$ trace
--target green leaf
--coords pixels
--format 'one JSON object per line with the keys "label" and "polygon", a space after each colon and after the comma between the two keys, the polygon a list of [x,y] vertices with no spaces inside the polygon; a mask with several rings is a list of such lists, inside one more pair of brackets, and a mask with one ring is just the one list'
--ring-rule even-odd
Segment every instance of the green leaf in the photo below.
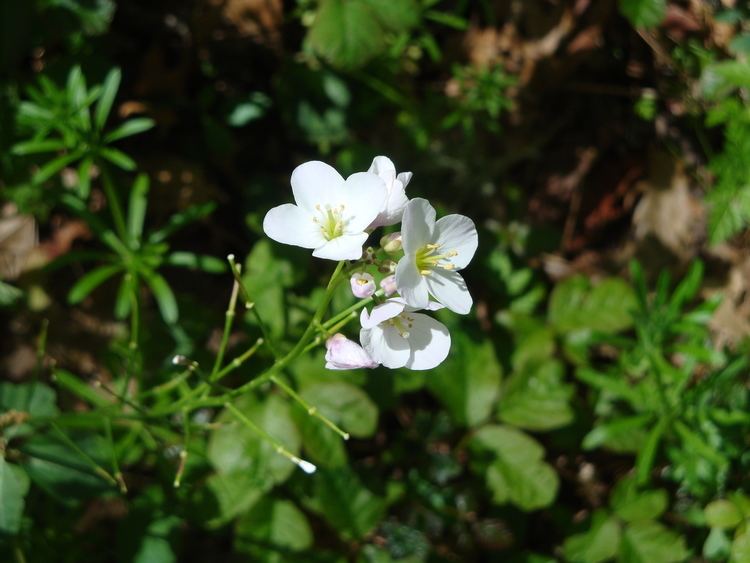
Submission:
{"label": "green leaf", "polygon": [[309,416],[307,412],[300,408],[296,408],[291,412],[301,435],[301,442],[309,460],[319,467],[331,468],[346,465],[347,461],[347,454],[343,439],[324,425],[316,418]]}
{"label": "green leaf", "polygon": [[101,266],[89,272],[79,279],[71,289],[68,294],[68,302],[72,304],[76,304],[80,302],[94,290],[110,278],[122,270],[122,265],[109,265]]}
{"label": "green leaf", "polygon": [[223,273],[227,271],[228,267],[226,262],[215,257],[206,255],[199,255],[191,252],[177,251],[167,255],[164,263],[173,266],[188,268],[192,270],[200,270],[209,273]]}
{"label": "green leaf", "polygon": [[23,296],[23,292],[19,289],[15,287],[0,280],[0,307],[8,306],[13,304],[17,301]]}
{"label": "green leaf", "polygon": [[32,183],[36,184],[40,184],[46,181],[59,172],[64,168],[82,156],[79,152],[75,152],[56,157],[56,158],[48,162],[37,171],[32,178]]}
{"label": "green leaf", "polygon": [[577,563],[599,563],[613,559],[617,553],[620,542],[621,534],[620,527],[616,519],[610,517],[603,511],[598,511],[593,515],[590,529],[586,532],[568,537],[563,544],[563,551],[566,561]]}
{"label": "green leaf", "polygon": [[615,513],[626,522],[633,522],[656,519],[664,513],[668,505],[668,497],[666,491],[660,490],[639,491],[635,478],[625,478],[618,483],[613,492],[610,503]]}
{"label": "green leaf", "polygon": [[246,101],[241,102],[236,105],[228,117],[227,122],[234,127],[241,127],[254,120],[258,119],[263,116],[271,105],[271,101],[268,96],[260,92],[253,92]]}
{"label": "green leaf", "polygon": [[625,529],[621,546],[619,562],[624,563],[677,563],[686,560],[689,555],[684,538],[656,522],[646,521],[628,525]]}
{"label": "green leaf", "polygon": [[473,448],[480,450],[488,450],[494,454],[494,458],[486,472],[487,483],[493,494],[493,501],[499,504],[511,502],[527,512],[550,505],[556,496],[559,484],[557,474],[551,466],[544,462],[544,448],[531,437],[511,427],[490,425],[478,430],[472,438],[471,444]]}
{"label": "green leaf", "polygon": [[170,217],[166,225],[150,234],[148,238],[148,243],[159,243],[164,241],[177,231],[185,226],[210,214],[216,207],[216,203],[211,202],[192,206],[181,212],[176,213]]}
{"label": "green leaf", "polygon": [[0,455],[0,532],[12,535],[17,533],[20,528],[25,504],[24,500],[29,488],[29,480],[25,472],[19,467],[8,462]]}
{"label": "green leaf", "polygon": [[459,423],[469,426],[476,426],[488,418],[499,393],[501,378],[501,368],[490,340],[486,339],[476,342],[461,332],[454,332],[451,352],[446,361],[432,371],[427,380],[427,386],[441,401],[450,413]]}
{"label": "green leaf", "polygon": [[95,128],[99,131],[103,129],[109,115],[121,82],[121,73],[120,69],[111,69],[105,78],[102,87],[102,93],[97,105],[95,112]]}
{"label": "green leaf", "polygon": [[301,396],[311,405],[320,411],[323,415],[337,423],[354,437],[363,438],[372,436],[377,428],[378,408],[365,392],[353,385],[343,382],[331,382],[329,383],[319,383],[306,386],[300,392]]}
{"label": "green leaf", "polygon": [[712,528],[729,529],[735,529],[743,520],[743,515],[734,503],[725,499],[720,499],[710,503],[704,508],[704,512],[707,524]]}
{"label": "green leaf", "polygon": [[107,147],[100,149],[99,154],[104,158],[125,171],[134,171],[137,165],[131,157],[119,150],[110,147]]}
{"label": "green leaf", "polygon": [[[208,446],[207,455],[214,468],[221,474],[241,472],[258,477],[258,481],[269,486],[285,481],[295,469],[294,465],[286,458],[277,453],[274,446],[238,420],[230,412],[226,411],[220,415],[219,420],[224,425],[212,433]],[[289,403],[276,396],[271,396],[263,401],[250,397],[240,399],[234,404],[250,420],[283,444],[285,448],[294,454],[299,453],[300,439],[298,431],[291,417]]]}
{"label": "green leaf", "polygon": [[637,453],[643,446],[647,437],[645,428],[653,419],[653,415],[648,414],[625,417],[621,417],[606,423],[597,423],[592,430],[587,433],[582,442],[582,446],[586,451],[602,447],[618,453]]}
{"label": "green leaf", "polygon": [[318,508],[323,516],[337,532],[345,539],[355,539],[363,537],[373,530],[383,516],[386,508],[385,501],[371,492],[361,484],[356,474],[347,467],[338,469],[320,469],[315,476],[315,499]]}
{"label": "green leaf", "polygon": [[398,32],[407,30],[419,21],[419,10],[414,0],[322,0],[308,36],[309,43],[316,52],[335,66],[342,68],[353,68],[361,66],[382,52],[386,46],[385,36],[387,32]]}
{"label": "green leaf", "polygon": [[11,152],[12,154],[21,156],[63,150],[66,146],[62,140],[54,139],[42,139],[40,140],[34,140],[18,143],[11,148]]}
{"label": "green leaf", "polygon": [[553,360],[538,363],[528,362],[521,371],[513,374],[504,385],[499,405],[498,412],[502,421],[515,426],[531,430],[551,430],[569,424],[573,418],[573,412],[569,404],[573,391],[572,387],[563,383],[564,367],[561,362]]}
{"label": "green leaf", "polygon": [[666,11],[666,0],[619,0],[619,8],[621,12],[630,22],[635,27],[653,27],[659,25],[664,18]]}
{"label": "green leaf", "polygon": [[93,164],[93,158],[90,156],[86,156],[80,162],[78,170],[78,194],[81,199],[86,199],[90,196],[91,176],[91,171]]}
{"label": "green leaf", "polygon": [[666,418],[660,418],[649,433],[643,447],[638,453],[635,467],[637,482],[640,484],[645,484],[650,480],[650,476],[656,456],[657,450],[662,437],[669,425],[669,420]]}
{"label": "green leaf", "polygon": [[139,174],[134,182],[130,192],[127,222],[127,232],[131,239],[131,244],[136,244],[140,242],[142,236],[145,217],[148,204],[147,196],[149,189],[149,180],[147,174]]}
{"label": "green leaf", "polygon": [[123,319],[130,314],[134,298],[137,299],[138,281],[138,277],[130,273],[125,273],[122,278],[116,297],[114,310],[115,318],[119,319]]}
{"label": "green leaf", "polygon": [[0,412],[16,411],[27,413],[33,417],[52,417],[58,414],[58,409],[56,405],[56,393],[51,387],[39,382],[17,384],[3,381],[0,385]]}
{"label": "green leaf", "polygon": [[149,130],[155,126],[155,120],[148,118],[134,118],[125,122],[104,136],[104,143],[109,144],[118,140],[138,134]]}
{"label": "green leaf", "polygon": [[750,526],[746,525],[743,529],[738,530],[732,543],[730,559],[730,563],[745,563],[750,561]]}
{"label": "green leaf", "polygon": [[616,333],[632,326],[631,311],[635,309],[635,296],[630,286],[623,280],[616,278],[607,279],[592,287],[590,281],[585,276],[574,276],[558,284],[551,294],[548,315],[549,321],[560,334],[583,329],[593,330],[605,333]]}
{"label": "green leaf", "polygon": [[173,563],[177,561],[172,545],[172,536],[175,536],[181,523],[180,517],[170,515],[154,519],[148,523],[139,539],[140,543],[131,560],[134,563]]}
{"label": "green leaf", "polygon": [[235,549],[240,552],[248,553],[257,557],[259,548],[277,548],[282,551],[301,551],[310,547],[313,542],[313,534],[306,517],[292,502],[284,500],[276,500],[270,497],[266,497],[258,503],[238,521],[235,530]]}
{"label": "green leaf", "polygon": [[174,294],[164,278],[159,274],[153,271],[147,270],[141,272],[146,282],[150,287],[157,302],[163,320],[168,324],[174,324],[178,319],[179,315],[177,303]]}

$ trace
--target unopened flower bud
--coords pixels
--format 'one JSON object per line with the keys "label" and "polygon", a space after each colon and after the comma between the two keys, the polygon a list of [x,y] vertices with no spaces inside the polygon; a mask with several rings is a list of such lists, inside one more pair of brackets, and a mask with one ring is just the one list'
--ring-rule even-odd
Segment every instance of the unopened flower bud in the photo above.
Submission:
{"label": "unopened flower bud", "polygon": [[327,340],[326,344],[327,350],[325,358],[326,362],[325,368],[333,370],[345,370],[361,368],[373,368],[379,366],[370,357],[360,345],[344,336],[343,334],[338,333]]}
{"label": "unopened flower bud", "polygon": [[381,247],[389,254],[394,254],[398,252],[402,249],[402,240],[400,232],[396,232],[385,235],[381,238],[380,243]]}
{"label": "unopened flower bud", "polygon": [[395,275],[391,275],[381,280],[380,285],[384,292],[387,297],[392,295],[397,291]]}
{"label": "unopened flower bud", "polygon": [[375,260],[375,250],[371,247],[367,247],[364,251],[362,255],[361,261],[366,264],[373,264]]}
{"label": "unopened flower bud", "polygon": [[391,260],[385,260],[379,263],[378,272],[384,273],[391,274],[395,272],[396,265],[397,265],[395,261]]}
{"label": "unopened flower bud", "polygon": [[351,290],[355,297],[360,298],[366,298],[371,296],[375,292],[376,288],[375,282],[373,276],[365,272],[355,272],[350,279]]}

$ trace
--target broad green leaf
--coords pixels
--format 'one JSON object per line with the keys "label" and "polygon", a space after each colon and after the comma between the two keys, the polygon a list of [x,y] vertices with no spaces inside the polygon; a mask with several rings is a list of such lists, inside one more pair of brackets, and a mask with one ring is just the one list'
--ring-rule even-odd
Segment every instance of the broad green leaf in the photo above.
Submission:
{"label": "broad green leaf", "polygon": [[549,430],[565,426],[573,420],[573,412],[569,404],[573,391],[572,387],[563,382],[564,368],[561,362],[551,359],[544,362],[534,363],[530,362],[525,365],[522,371],[514,373],[504,385],[498,408],[499,417],[508,424],[531,430]]}
{"label": "broad green leaf", "polygon": [[549,322],[561,333],[587,329],[607,333],[615,333],[628,328],[632,325],[631,311],[635,309],[635,296],[630,286],[623,280],[616,278],[607,279],[592,287],[589,280],[582,276],[574,276],[558,284],[551,294],[548,315]]}
{"label": "broad green leaf", "polygon": [[718,100],[727,96],[730,92],[739,88],[746,88],[750,86],[750,65],[747,61],[733,60],[724,60],[709,65],[705,68],[701,77],[701,87],[703,95],[709,99]]}
{"label": "broad green leaf", "polygon": [[235,528],[235,547],[238,551],[257,555],[259,547],[268,548],[278,548],[282,553],[288,551],[301,551],[310,547],[313,542],[313,534],[306,517],[292,502],[284,500],[276,500],[270,497],[265,497],[262,501],[258,502],[252,509],[239,519]]}
{"label": "broad green leaf", "polygon": [[149,180],[147,174],[139,174],[134,182],[130,191],[128,212],[127,219],[127,230],[131,240],[131,245],[137,245],[141,240],[148,203]]}
{"label": "broad green leaf", "polygon": [[177,266],[187,268],[194,270],[200,270],[209,273],[223,273],[227,271],[228,267],[226,262],[215,257],[207,255],[201,255],[190,252],[176,251],[167,256],[164,263],[173,266]]}
{"label": "broad green leaf", "polygon": [[107,280],[122,270],[122,265],[109,265],[101,266],[87,273],[77,281],[68,293],[68,302],[72,304],[76,304],[80,302],[93,291]]}
{"label": "broad green leaf", "polygon": [[722,561],[729,560],[732,543],[725,530],[718,528],[712,528],[709,533],[704,543],[702,553],[703,557],[711,561],[717,560]]}
{"label": "broad green leaf", "polygon": [[163,320],[168,324],[173,324],[178,320],[179,312],[174,294],[164,278],[159,274],[153,271],[141,271],[142,275],[152,291],[157,302]]}
{"label": "broad green leaf", "polygon": [[[274,445],[246,426],[229,411],[224,411],[219,417],[222,427],[213,432],[209,440],[207,454],[210,461],[215,469],[222,474],[241,472],[258,477],[258,482],[265,483],[269,486],[285,481],[295,469],[294,465],[286,458],[277,453]],[[234,404],[245,416],[276,439],[288,450],[296,455],[300,450],[300,439],[298,431],[291,417],[289,404],[281,398],[273,395],[262,401],[249,396],[238,401]]]}
{"label": "broad green leaf", "polygon": [[720,499],[710,503],[704,508],[704,512],[707,524],[711,527],[725,529],[733,529],[739,525],[743,519],[743,515],[734,503],[725,499]]}
{"label": "broad green leaf", "polygon": [[615,518],[610,517],[602,510],[593,515],[590,529],[586,532],[568,537],[564,542],[563,549],[565,560],[574,563],[599,563],[613,559],[617,553],[620,544],[621,532],[620,526]]}
{"label": "broad green leaf", "polygon": [[271,104],[270,98],[261,92],[255,92],[249,95],[248,99],[237,104],[227,118],[227,122],[234,127],[241,127],[252,121],[264,116]]}
{"label": "broad green leaf", "polygon": [[[124,138],[132,136],[149,130],[154,127],[155,123],[153,119],[147,118],[134,118],[125,122],[104,136],[104,142],[108,144]],[[121,168],[128,169],[123,166]]]}
{"label": "broad green leaf", "polygon": [[29,489],[29,480],[25,472],[19,467],[6,461],[1,455],[0,457],[0,532],[11,535],[19,532],[25,504],[24,499]]}
{"label": "broad green leaf", "polygon": [[492,492],[494,502],[501,504],[510,502],[527,511],[538,509],[551,504],[557,493],[559,482],[557,475],[553,468],[544,462],[544,448],[532,438],[520,431],[508,426],[489,425],[478,430],[472,438],[471,444],[474,449],[487,450],[494,454],[494,459],[487,470],[486,477],[488,486]]}
{"label": "broad green leaf", "polygon": [[347,463],[347,455],[344,441],[340,436],[327,427],[318,419],[310,416],[307,412],[300,408],[293,408],[292,415],[301,435],[301,440],[308,459],[319,467],[341,467]]}
{"label": "broad green leaf", "polygon": [[119,150],[109,147],[105,147],[100,150],[99,153],[102,157],[114,164],[125,171],[132,171],[136,169],[136,162],[131,157]]}
{"label": "broad green leaf", "polygon": [[13,304],[17,301],[23,296],[23,292],[19,289],[12,285],[6,283],[0,280],[0,307],[5,307]]}
{"label": "broad green leaf", "polygon": [[301,396],[313,407],[319,410],[321,414],[334,421],[354,437],[363,438],[372,436],[377,428],[378,408],[365,392],[351,384],[343,382],[331,382],[329,383],[319,383],[306,386],[300,392]]}
{"label": "broad green leaf", "polygon": [[655,520],[664,513],[668,505],[668,497],[665,490],[651,490],[639,491],[635,478],[625,478],[618,483],[613,492],[610,503],[615,513],[623,520],[627,522],[633,522],[649,520]]}
{"label": "broad green leaf", "polygon": [[730,559],[730,563],[745,563],[750,561],[750,525],[745,525],[743,529],[738,530],[732,543]]}
{"label": "broad green leaf", "polygon": [[214,528],[224,525],[248,510],[267,494],[273,486],[273,482],[268,476],[246,471],[233,471],[235,472],[213,474],[206,480],[205,485],[196,491],[196,497],[192,501],[192,506],[196,519],[208,528]]}
{"label": "broad green leaf", "polygon": [[316,52],[335,66],[342,68],[354,68],[362,65],[381,53],[386,47],[386,33],[405,31],[417,23],[419,19],[418,8],[414,0],[322,0],[308,36],[309,43]]}
{"label": "broad green leaf", "polygon": [[173,516],[165,516],[160,518],[155,519],[148,523],[140,538],[140,542],[131,561],[134,563],[175,563],[178,559],[174,552],[171,539],[177,530],[181,522],[180,518]]}
{"label": "broad green leaf", "polygon": [[490,340],[486,339],[476,342],[461,332],[454,332],[451,352],[446,361],[432,371],[427,379],[427,386],[441,401],[454,418],[460,423],[469,426],[475,426],[486,420],[491,413],[499,392],[501,377],[501,368]]}
{"label": "broad green leaf", "polygon": [[619,8],[621,12],[630,22],[635,27],[654,27],[661,23],[664,18],[666,11],[666,0],[619,0]]}
{"label": "broad green leaf", "polygon": [[121,71],[115,68],[110,71],[105,78],[102,87],[102,93],[97,105],[95,112],[95,129],[102,130],[106,122],[121,82]]}
{"label": "broad green leaf", "polygon": [[384,500],[371,492],[361,484],[356,474],[347,467],[338,469],[320,469],[315,476],[315,500],[317,507],[323,516],[329,523],[344,539],[356,539],[364,537],[375,527],[384,515],[386,505]]}
{"label": "broad green leaf", "polygon": [[[19,383],[1,382],[0,387],[0,413],[7,413],[13,411],[20,413],[26,413],[32,417],[53,417],[59,413],[56,403],[56,393],[52,388],[42,383]],[[27,425],[22,423],[6,427],[3,432],[6,438],[28,434],[33,430]]]}
{"label": "broad green leaf", "polygon": [[653,415],[649,414],[617,418],[609,422],[595,424],[594,428],[586,434],[582,442],[582,448],[590,450],[602,447],[618,453],[637,453],[643,446],[647,437],[646,427],[653,419]]}
{"label": "broad green leaf", "polygon": [[683,537],[656,522],[646,521],[629,524],[625,529],[621,545],[619,561],[623,563],[677,563],[685,561],[690,556]]}

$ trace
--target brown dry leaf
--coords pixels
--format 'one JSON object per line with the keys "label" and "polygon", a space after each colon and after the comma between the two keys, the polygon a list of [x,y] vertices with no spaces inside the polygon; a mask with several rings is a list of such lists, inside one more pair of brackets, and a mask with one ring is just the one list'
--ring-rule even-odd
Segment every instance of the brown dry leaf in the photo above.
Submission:
{"label": "brown dry leaf", "polygon": [[7,204],[0,212],[0,279],[12,280],[18,277],[22,272],[33,249],[37,246],[38,240],[37,226],[33,217],[16,213],[15,207]]}
{"label": "brown dry leaf", "polygon": [[283,23],[283,0],[226,0],[221,8],[222,14],[225,20],[233,25],[239,35],[251,39],[275,49],[281,46],[281,27]]}
{"label": "brown dry leaf", "polygon": [[695,256],[700,242],[705,236],[705,213],[701,202],[690,193],[689,180],[683,169],[683,165],[665,153],[657,152],[652,154],[648,177],[638,184],[644,194],[636,207],[633,217],[634,237],[640,245],[654,240],[680,260],[685,262]]}
{"label": "brown dry leaf", "polygon": [[734,265],[729,272],[726,285],[718,291],[724,296],[721,304],[714,314],[709,325],[714,335],[714,342],[718,349],[735,344],[750,335],[750,256]]}

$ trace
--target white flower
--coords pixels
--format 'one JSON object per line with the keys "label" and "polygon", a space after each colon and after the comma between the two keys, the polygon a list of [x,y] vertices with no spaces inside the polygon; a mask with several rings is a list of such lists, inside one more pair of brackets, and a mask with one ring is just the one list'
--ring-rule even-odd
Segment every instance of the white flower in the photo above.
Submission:
{"label": "white flower", "polygon": [[361,346],[355,342],[346,338],[343,334],[337,333],[326,341],[327,352],[325,357],[326,361],[325,368],[333,370],[347,370],[361,368],[372,368],[377,367],[377,363],[373,361]]}
{"label": "white flower", "polygon": [[355,260],[361,257],[363,244],[369,235],[364,231],[378,214],[386,197],[386,189],[383,182],[377,175],[367,172],[354,174],[345,180],[334,168],[322,162],[312,161],[298,166],[292,173],[291,182],[295,204],[284,204],[270,210],[264,218],[263,229],[270,238],[282,243],[313,249],[313,256],[334,260]]}
{"label": "white flower", "polygon": [[[374,307],[370,315],[364,308],[360,317],[361,326],[360,339],[363,347],[372,359],[391,369],[406,367],[413,370],[424,370],[433,368],[441,363],[447,356],[450,349],[451,339],[447,328],[440,322],[426,315],[416,312],[401,299],[393,298],[380,305]],[[438,303],[432,303],[427,305],[432,311],[443,307]]]}
{"label": "white flower", "polygon": [[412,173],[408,172],[396,174],[395,166],[389,158],[384,156],[376,156],[367,172],[376,174],[384,181],[387,191],[387,196],[378,216],[370,225],[370,229],[382,226],[394,225],[401,221],[402,215],[405,207],[409,200],[406,196],[405,189],[412,177]]}
{"label": "white flower", "polygon": [[355,272],[350,279],[350,284],[353,295],[358,298],[366,298],[372,296],[376,289],[375,281],[372,275],[366,272]]}
{"label": "white flower", "polygon": [[466,216],[454,214],[443,217],[436,222],[435,209],[424,198],[415,198],[409,202],[404,211],[402,227],[402,239],[405,255],[399,262],[396,269],[396,280],[399,293],[409,306],[420,309],[428,307],[430,295],[449,309],[460,314],[467,314],[470,310],[473,302],[462,276],[457,271],[467,266],[475,253],[478,243],[478,235],[473,221]]}

